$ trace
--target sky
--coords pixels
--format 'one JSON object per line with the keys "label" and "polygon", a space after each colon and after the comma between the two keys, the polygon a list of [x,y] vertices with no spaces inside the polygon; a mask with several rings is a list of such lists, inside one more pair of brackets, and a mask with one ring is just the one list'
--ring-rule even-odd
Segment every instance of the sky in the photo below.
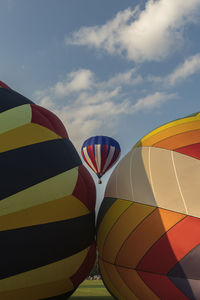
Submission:
{"label": "sky", "polygon": [[[71,140],[79,152],[83,141],[92,135],[107,135],[116,139],[121,145],[121,159],[129,151],[136,142],[150,131],[159,126],[175,119],[180,118],[200,110],[200,33],[200,0],[122,0],[31,0],[1,0],[0,21],[1,32],[0,45],[0,79],[12,88],[38,104],[43,106],[58,115],[65,125]],[[104,182],[98,189],[98,206],[101,201],[103,192],[111,170],[105,178]]]}

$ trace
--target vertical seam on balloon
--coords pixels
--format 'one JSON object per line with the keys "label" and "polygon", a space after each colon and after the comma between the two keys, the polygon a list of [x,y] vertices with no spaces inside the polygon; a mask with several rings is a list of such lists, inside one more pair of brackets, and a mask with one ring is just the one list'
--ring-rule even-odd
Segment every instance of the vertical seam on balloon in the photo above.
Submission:
{"label": "vertical seam on balloon", "polygon": [[[110,282],[109,282],[111,287],[115,289],[119,294],[120,296],[120,292],[117,286],[113,283],[112,278],[111,278],[109,273],[106,269],[105,267],[105,263],[108,263],[106,262],[105,261],[101,259],[102,260],[102,264],[104,264],[103,268],[105,273],[107,274],[107,278],[108,277]],[[116,270],[116,267],[115,268]]]}
{"label": "vertical seam on balloon", "polygon": [[115,148],[112,146],[111,145],[108,156],[107,157],[106,162],[104,166],[104,170],[103,168],[102,173],[104,173],[112,160],[114,154]]}
{"label": "vertical seam on balloon", "polygon": [[152,189],[152,190],[154,197],[156,203],[156,198],[155,191],[153,183],[153,179],[151,170],[151,166],[150,153],[151,155],[150,151],[151,147],[149,147],[148,159],[149,161],[148,162],[149,170],[150,182]]}
{"label": "vertical seam on balloon", "polygon": [[[113,228],[117,223],[122,215],[129,209],[129,207],[133,205],[135,203],[130,203],[130,205],[122,212],[121,213],[118,217],[114,222],[112,225],[112,226],[109,231],[108,231],[103,243],[102,252],[102,256],[103,258],[104,248],[109,235]],[[123,200],[125,201],[132,202],[128,200],[127,200]],[[117,201],[119,200],[121,199],[117,199]],[[101,258],[100,254],[99,255]]]}
{"label": "vertical seam on balloon", "polygon": [[[139,298],[137,294],[134,293],[136,292],[130,289],[132,288],[129,287],[124,279],[119,272],[119,271],[116,265],[115,266],[116,270],[120,278],[124,283],[128,289],[128,291],[129,289],[131,293],[139,300]],[[123,268],[122,266],[121,268]]]}
{"label": "vertical seam on balloon", "polygon": [[96,144],[98,145],[95,145],[95,157],[97,168],[98,173],[100,173],[101,169],[101,159],[100,157],[101,153],[100,155],[101,148],[100,150],[101,145],[100,144]]}
{"label": "vertical seam on balloon", "polygon": [[92,168],[95,173],[96,173],[96,171],[92,162],[89,157],[87,150],[86,146],[85,148],[84,146],[83,151],[84,155],[86,159],[86,162],[88,162],[89,166]]}
{"label": "vertical seam on balloon", "polygon": [[183,202],[186,213],[187,214],[188,214],[188,210],[186,204],[183,194],[181,190],[181,188],[177,173],[175,165],[173,151],[171,151],[171,157],[174,171],[176,179],[176,180],[180,194]]}
{"label": "vertical seam on balloon", "polygon": [[[139,222],[136,226],[134,229],[133,227],[133,229],[124,240],[121,246],[118,251],[115,259],[115,264],[117,261],[118,256],[121,251],[122,248],[126,242],[131,236],[138,227],[142,224],[144,220],[150,216],[150,215],[154,213],[154,211],[158,208],[154,207],[154,209],[149,213],[141,220]],[[149,205],[139,203],[143,206],[147,206]],[[137,204],[136,203],[132,203],[131,207],[133,205]],[[130,206],[128,207],[129,209],[130,207]],[[120,266],[122,265],[117,265]]]}
{"label": "vertical seam on balloon", "polygon": [[134,198],[133,185],[132,180],[133,182],[132,175],[132,166],[131,168],[132,164],[134,151],[133,150],[131,154],[130,165],[130,172],[129,170],[130,178],[130,182],[132,195],[132,199],[134,202]]}
{"label": "vertical seam on balloon", "polygon": [[117,185],[118,173],[119,169],[117,165],[116,170],[115,182],[116,188],[116,192],[115,197],[117,197],[118,193]]}

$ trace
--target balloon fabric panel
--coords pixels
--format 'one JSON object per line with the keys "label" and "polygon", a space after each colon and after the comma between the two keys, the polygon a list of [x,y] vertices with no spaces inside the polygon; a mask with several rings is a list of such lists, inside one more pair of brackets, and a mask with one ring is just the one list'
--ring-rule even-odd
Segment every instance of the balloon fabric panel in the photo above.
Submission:
{"label": "balloon fabric panel", "polygon": [[140,276],[136,270],[131,269],[118,266],[116,266],[116,268],[124,282],[126,282],[128,287],[137,297],[138,295],[138,299],[156,300],[160,300],[160,298],[155,294],[153,292],[145,283]]}
{"label": "balloon fabric panel", "polygon": [[[21,105],[28,104],[34,104],[32,101],[23,96],[16,92],[12,90],[1,88],[0,93],[1,91],[1,98],[0,113],[8,110],[12,108],[17,107]],[[14,97],[14,102],[13,100]]]}
{"label": "balloon fabric panel", "polygon": [[[138,271],[138,272],[140,276],[144,281],[152,290],[157,296],[158,294],[159,299],[165,300],[174,299],[189,300],[189,298],[178,289],[167,276],[160,274],[155,274],[146,272]],[[147,299],[150,300],[152,299]]]}
{"label": "balloon fabric panel", "polygon": [[[0,199],[2,199],[18,192],[49,178],[57,175],[75,167],[80,164],[80,160],[78,156],[74,157],[73,152],[74,148],[71,143],[68,139],[58,139],[60,140],[46,141],[48,142],[39,143],[6,152],[0,154],[0,159],[1,169],[4,175],[0,183],[0,188],[1,192]],[[55,153],[59,151],[59,156],[55,156]],[[65,149],[69,147],[70,151],[66,152]],[[38,164],[41,169],[38,174]],[[48,151],[49,147],[51,147],[51,151]],[[22,175],[19,178],[19,173]],[[22,161],[24,162],[22,166]],[[51,165],[49,164],[51,161]]]}
{"label": "balloon fabric panel", "polygon": [[[44,224],[50,222],[65,220],[87,214],[90,212],[81,201],[77,198],[71,195],[69,195],[62,198],[53,200],[46,203],[43,203],[39,205],[34,206],[11,213],[7,214],[6,215],[4,211],[4,216],[1,216],[1,224],[0,231],[19,228],[22,227],[31,226],[39,224]],[[55,213],[56,210],[56,215]]]}
{"label": "balloon fabric panel", "polygon": [[[94,238],[94,232],[91,231],[90,227],[92,222],[94,222],[94,215],[93,213],[85,215],[69,220],[62,221],[38,225],[17,229],[10,231],[0,231],[0,238],[5,241],[0,250],[0,257],[9,257],[10,265],[7,264],[7,260],[3,260],[1,264],[1,271],[0,278],[2,279],[14,275],[18,273],[25,272],[34,268],[37,268],[72,255],[84,249],[90,245]],[[78,241],[76,236],[80,237]],[[86,235],[87,231],[90,233]],[[54,244],[56,239],[56,245]]]}
{"label": "balloon fabric panel", "polygon": [[[147,214],[143,220],[144,221],[140,220],[140,223],[131,233],[124,242],[119,251],[116,260],[116,264],[130,268],[135,268],[140,269],[138,265],[140,261],[147,252],[152,247],[154,243],[158,240],[164,235],[166,231],[172,227],[179,221],[186,216],[172,212],[159,209],[152,208],[154,207],[148,207],[152,209],[150,214]],[[144,209],[142,205],[141,210]],[[140,208],[138,205],[138,209]]]}
{"label": "balloon fabric panel", "polygon": [[31,108],[29,104],[25,104],[8,110],[0,113],[0,134],[4,133],[11,130],[29,123],[31,122],[32,113]]}
{"label": "balloon fabric panel", "polygon": [[[139,141],[137,142],[133,148],[137,147],[138,146],[143,146],[144,141],[145,141],[152,137],[160,134],[161,132],[166,130],[172,128],[172,132],[175,130],[174,134],[170,134],[170,136],[176,134],[176,130],[177,126],[185,124],[188,128],[189,130],[191,122],[195,122],[200,120],[200,113],[195,114],[195,115],[187,117],[170,122],[163,125],[155,129],[146,135]],[[186,131],[184,126],[183,132]],[[151,144],[150,147],[152,144],[151,142]],[[145,144],[144,146],[146,146]]]}
{"label": "balloon fabric panel", "polygon": [[[123,244],[127,238],[131,235],[134,230],[144,218],[145,217],[149,215],[156,208],[148,206],[135,203],[132,203],[126,211],[124,211],[123,215],[122,213],[120,219],[114,224],[107,237],[105,245],[104,244],[103,255],[104,259],[109,262],[114,264],[119,250],[123,245]],[[115,239],[116,235],[118,235],[118,239],[117,240]],[[120,265],[121,261],[117,263]]]}
{"label": "balloon fabric panel", "polygon": [[152,146],[158,142],[179,134],[186,133],[186,132],[196,130],[200,128],[200,121],[198,118],[198,120],[180,124],[173,127],[168,128],[161,131],[155,134],[144,140],[144,141],[142,144],[142,146]]}
{"label": "balloon fabric panel", "polygon": [[175,151],[189,156],[193,157],[197,159],[200,159],[200,143],[195,143],[197,144],[190,145],[183,147],[175,149]]}
{"label": "balloon fabric panel", "polygon": [[26,146],[52,140],[61,139],[57,134],[44,127],[42,127],[39,125],[31,123],[24,125],[12,130],[7,131],[4,133],[0,134],[1,145],[0,152],[0,153],[19,148]]}
{"label": "balloon fabric panel", "polygon": [[1,178],[0,189],[1,193],[0,208],[0,218],[1,228],[0,233],[2,244],[0,251],[1,256],[0,285],[0,298],[6,300],[65,299],[70,296],[89,273],[94,263],[96,254],[95,237],[95,217],[94,213],[96,192],[94,183],[89,173],[82,165],[80,158],[68,136],[66,129],[58,117],[51,112],[35,104],[30,100],[12,90],[0,81],[0,146]]}
{"label": "balloon fabric panel", "polygon": [[[114,286],[118,293],[123,295],[123,298],[120,299],[133,300],[139,300],[139,299],[129,288],[123,280],[120,275],[115,266],[115,265],[108,263],[105,261],[103,261],[103,263],[105,270],[107,273],[110,279],[113,280],[114,278]],[[111,291],[112,293],[112,288]]]}
{"label": "balloon fabric panel", "polygon": [[40,106],[31,104],[32,114],[32,118],[31,122],[35,123],[50,129],[61,137],[64,138],[68,138],[68,135],[66,130],[64,126],[57,116],[55,115],[51,112],[44,108]]}
{"label": "balloon fabric panel", "polygon": [[102,222],[100,228],[99,226],[99,231],[101,234],[100,233],[99,238],[100,240],[98,241],[98,236],[97,239],[97,243],[99,243],[100,247],[99,248],[99,255],[102,257],[104,243],[108,234],[112,227],[115,222],[117,221],[123,211],[124,212],[132,203],[129,201],[125,201],[118,199],[112,206],[109,210]]}
{"label": "balloon fabric panel", "polygon": [[[24,209],[42,204],[63,197],[70,195],[73,191],[76,185],[76,181],[78,176],[78,172],[77,167],[42,182],[38,184],[32,186],[27,189],[23,190],[22,191],[1,200],[0,203],[0,216]],[[70,185],[65,185],[67,181]],[[29,199],[29,201],[26,200]]]}
{"label": "balloon fabric panel", "polygon": [[73,194],[76,198],[81,200],[82,203],[86,206],[89,211],[94,211],[96,202],[93,200],[96,199],[96,191],[93,180],[91,176],[88,176],[88,172],[84,166],[82,165],[81,164],[78,168],[78,177],[76,186],[73,192]]}

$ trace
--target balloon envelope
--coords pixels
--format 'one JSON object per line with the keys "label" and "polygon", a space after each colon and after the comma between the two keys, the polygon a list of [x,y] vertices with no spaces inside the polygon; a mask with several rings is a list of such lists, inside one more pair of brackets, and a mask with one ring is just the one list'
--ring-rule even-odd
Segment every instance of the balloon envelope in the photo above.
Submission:
{"label": "balloon envelope", "polygon": [[1,167],[0,184],[0,238],[1,242],[0,253],[0,299],[30,300],[41,299],[66,299],[86,277],[92,268],[96,256],[95,244],[94,211],[96,194],[95,185],[91,176],[83,165],[77,152],[68,137],[66,129],[57,116],[40,106],[36,105],[25,97],[10,89],[4,84],[0,83],[0,163]]}
{"label": "balloon envelope", "polygon": [[119,163],[111,175],[105,191],[105,197],[99,211],[97,223],[97,242],[99,254],[99,263],[102,276],[107,287],[117,299],[143,299],[147,300],[160,299],[200,299],[200,199],[200,113],[196,114],[168,123],[154,130],[142,138]]}
{"label": "balloon envelope", "polygon": [[115,163],[119,157],[120,151],[120,146],[118,142],[114,139],[110,137],[104,136],[93,136],[95,137],[91,137],[84,142],[81,149],[82,156],[85,161],[92,170],[96,173],[99,178],[105,174]]}

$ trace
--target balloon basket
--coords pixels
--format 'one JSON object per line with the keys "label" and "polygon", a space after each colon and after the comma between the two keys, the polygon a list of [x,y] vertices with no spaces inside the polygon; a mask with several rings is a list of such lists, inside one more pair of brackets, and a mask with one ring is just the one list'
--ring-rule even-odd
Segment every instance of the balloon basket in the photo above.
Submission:
{"label": "balloon basket", "polygon": [[102,184],[102,183],[101,179],[98,179],[98,184]]}

